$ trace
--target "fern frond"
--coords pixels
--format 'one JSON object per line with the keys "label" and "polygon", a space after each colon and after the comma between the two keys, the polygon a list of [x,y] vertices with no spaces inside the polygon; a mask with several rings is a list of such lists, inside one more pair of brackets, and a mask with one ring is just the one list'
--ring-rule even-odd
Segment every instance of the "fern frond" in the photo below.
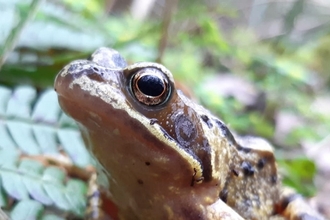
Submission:
{"label": "fern frond", "polygon": [[56,215],[50,215],[45,210],[56,208],[61,210],[65,213],[73,213],[77,216],[82,216],[86,205],[86,199],[88,172],[83,170],[92,163],[91,157],[85,147],[77,127],[73,121],[62,112],[58,104],[56,93],[51,88],[39,94],[34,87],[26,86],[19,86],[13,90],[0,86],[0,207],[5,207],[10,213],[12,219],[57,219]]}

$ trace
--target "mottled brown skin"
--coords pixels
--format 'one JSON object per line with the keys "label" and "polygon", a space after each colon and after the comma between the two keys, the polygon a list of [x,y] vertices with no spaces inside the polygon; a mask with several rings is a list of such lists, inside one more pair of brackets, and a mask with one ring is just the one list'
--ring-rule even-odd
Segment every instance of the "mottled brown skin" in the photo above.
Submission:
{"label": "mottled brown skin", "polygon": [[[268,143],[260,139],[254,138],[245,139],[234,137],[225,124],[200,106],[192,102],[176,89],[171,73],[162,65],[144,62],[128,66],[123,58],[114,49],[100,48],[87,60],[74,61],[63,68],[56,78],[55,87],[62,109],[77,121],[81,127],[87,144],[102,166],[107,176],[110,200],[117,206],[117,214],[113,214],[112,219],[267,219],[276,214],[280,214],[276,208],[282,201],[274,156]],[[156,73],[167,82],[164,88],[169,88],[160,99],[136,94],[136,89],[132,88],[134,77],[140,70],[149,73]],[[283,207],[281,212],[287,209]]]}

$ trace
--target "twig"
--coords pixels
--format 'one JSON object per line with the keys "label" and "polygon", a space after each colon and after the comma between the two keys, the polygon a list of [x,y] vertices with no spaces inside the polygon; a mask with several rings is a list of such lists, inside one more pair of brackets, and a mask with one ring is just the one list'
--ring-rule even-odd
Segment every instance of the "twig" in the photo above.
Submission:
{"label": "twig", "polygon": [[161,63],[164,52],[168,41],[168,32],[169,28],[172,18],[173,14],[176,9],[178,2],[178,0],[167,0],[166,3],[163,16],[162,33],[161,38],[159,42],[158,49],[158,56],[156,60],[157,62]]}

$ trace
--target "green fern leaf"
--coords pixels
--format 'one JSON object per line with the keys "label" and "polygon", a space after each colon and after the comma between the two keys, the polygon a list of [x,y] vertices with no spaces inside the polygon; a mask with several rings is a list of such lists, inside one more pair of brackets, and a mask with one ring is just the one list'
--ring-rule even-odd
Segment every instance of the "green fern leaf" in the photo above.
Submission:
{"label": "green fern leaf", "polygon": [[44,190],[43,185],[44,184],[41,180],[42,173],[44,169],[43,165],[37,161],[32,160],[28,159],[23,159],[18,168],[19,172],[29,176],[31,178],[23,178],[22,180],[32,198],[42,203],[42,204],[49,205],[53,204],[53,202]]}
{"label": "green fern leaf", "polygon": [[66,196],[70,204],[70,205],[73,209],[78,211],[78,213],[84,213],[84,209],[81,208],[84,208],[86,206],[85,199],[84,195],[86,195],[87,191],[86,185],[81,181],[80,180],[72,179],[71,180],[67,182],[65,192],[66,190]]}
{"label": "green fern leaf", "polygon": [[65,218],[62,218],[55,215],[45,215],[40,219],[43,220],[65,220]]}
{"label": "green fern leaf", "polygon": [[7,104],[11,94],[11,90],[5,87],[0,87],[0,116],[4,116],[7,108]]}
{"label": "green fern leaf", "polygon": [[65,195],[65,188],[63,184],[65,176],[65,174],[62,170],[55,167],[50,167],[45,170],[42,180],[46,182],[45,186],[44,187],[46,191],[53,201],[56,201],[56,205],[60,208],[64,210],[69,210],[70,208],[70,204],[68,200]]}
{"label": "green fern leaf", "polygon": [[82,139],[81,138],[80,134],[81,133],[76,130],[68,129],[61,129],[63,130],[58,130],[58,137],[60,141],[62,144],[62,146],[76,165],[83,167],[91,163],[91,158],[86,149]]}
{"label": "green fern leaf", "polygon": [[58,120],[58,119],[59,114],[60,116],[61,110],[58,104],[57,97],[56,93],[51,89],[49,89],[42,93],[38,99],[34,107],[32,117],[31,117],[33,121],[40,122],[51,124],[56,124]]}
{"label": "green fern leaf", "polygon": [[13,220],[17,220],[38,219],[43,211],[44,210],[43,206],[39,203],[35,201],[31,200],[24,200],[20,202],[19,202],[12,211],[10,215],[11,219]]}
{"label": "green fern leaf", "polygon": [[28,119],[30,118],[32,102],[35,100],[36,96],[36,91],[33,87],[25,86],[20,86],[14,90],[9,99],[6,111],[7,116],[15,117],[19,118]]}
{"label": "green fern leaf", "polygon": [[3,186],[7,193],[12,197],[18,200],[28,199],[29,195],[27,190],[22,180],[22,176],[19,173],[14,163],[5,163],[1,168],[1,175]]}
{"label": "green fern leaf", "polygon": [[43,154],[54,154],[58,153],[58,144],[57,140],[56,131],[57,129],[53,127],[49,127],[48,125],[39,124],[35,124],[32,129],[35,136],[36,141],[40,149]]}
{"label": "green fern leaf", "polygon": [[[1,176],[0,178],[0,207],[4,207],[8,205],[8,201],[7,203],[8,199],[7,196],[2,188],[3,188],[1,184],[2,184],[1,180]],[[1,213],[1,209],[0,211]],[[1,218],[1,214],[0,216]]]}
{"label": "green fern leaf", "polygon": [[[40,94],[32,87],[26,86],[21,86],[11,90],[8,88],[0,86],[0,207],[6,207],[11,210],[11,217],[18,219],[25,219],[30,216],[37,217],[41,219],[58,219],[53,215],[43,215],[37,214],[48,207],[56,206],[65,212],[73,213],[77,216],[82,216],[86,205],[86,199],[87,187],[86,182],[70,177],[68,173],[62,168],[55,165],[51,165],[42,161],[50,158],[66,165],[71,164],[82,168],[92,164],[90,155],[86,149],[75,122],[63,113],[60,108],[57,101],[57,96],[53,89],[49,89]],[[8,207],[8,196],[14,199],[18,202],[14,208]],[[19,209],[22,214],[17,214]]]}
{"label": "green fern leaf", "polygon": [[[21,150],[25,153],[29,155],[37,155],[41,154],[41,150],[40,150],[36,141],[33,135],[32,126],[33,125],[20,121],[7,121],[7,126],[10,133],[16,143],[20,149]],[[18,112],[23,114],[26,112]]]}

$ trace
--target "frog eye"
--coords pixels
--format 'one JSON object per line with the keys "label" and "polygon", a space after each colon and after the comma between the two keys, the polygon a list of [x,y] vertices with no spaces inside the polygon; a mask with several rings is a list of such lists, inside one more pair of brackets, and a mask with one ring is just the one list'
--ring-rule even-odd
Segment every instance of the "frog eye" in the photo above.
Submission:
{"label": "frog eye", "polygon": [[160,70],[153,68],[146,68],[137,72],[133,77],[131,83],[131,87],[134,94],[138,101],[146,105],[157,105],[163,103],[167,98],[170,92],[170,90],[167,78]]}

